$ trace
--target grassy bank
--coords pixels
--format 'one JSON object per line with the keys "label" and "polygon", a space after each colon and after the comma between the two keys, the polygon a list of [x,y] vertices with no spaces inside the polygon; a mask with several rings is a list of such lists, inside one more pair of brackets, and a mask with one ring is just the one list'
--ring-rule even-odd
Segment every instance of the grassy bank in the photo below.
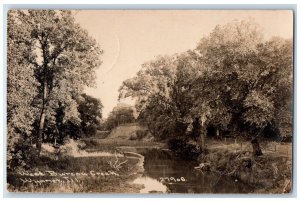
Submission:
{"label": "grassy bank", "polygon": [[[137,153],[139,148],[166,148],[166,144],[146,141],[135,141],[124,139],[106,139],[88,138],[80,141],[78,145],[70,144],[64,144],[65,150],[70,155],[61,154],[57,155],[50,152],[43,151],[40,160],[29,170],[20,170],[12,173],[8,173],[8,190],[16,192],[52,192],[75,193],[139,193],[143,185],[132,184],[132,181],[142,174],[144,170],[143,159],[145,158]],[[209,175],[215,174],[217,179],[223,176],[232,180],[233,183],[238,181],[251,186],[255,193],[286,193],[290,192],[292,187],[291,178],[292,159],[290,143],[262,142],[261,146],[264,154],[263,156],[256,157],[252,157],[252,150],[250,142],[238,141],[228,139],[225,141],[207,139],[208,152],[199,157],[199,164],[193,172],[200,172]],[[81,150],[73,152],[69,151],[80,145]],[[160,151],[156,160],[160,160]]]}
{"label": "grassy bank", "polygon": [[[86,143],[85,150],[92,150],[96,154],[95,150],[99,151],[100,156],[82,156],[78,157],[66,156],[62,156],[57,159],[51,158],[51,155],[47,154],[42,155],[37,164],[29,170],[22,170],[12,173],[8,173],[8,191],[17,192],[55,192],[72,193],[76,192],[115,193],[138,193],[142,186],[128,183],[133,180],[141,169],[140,159],[126,156],[115,152],[118,146],[139,145],[137,142],[135,143],[131,141],[122,141],[118,142],[110,140],[98,140],[87,139],[83,141]],[[109,156],[101,156],[102,155],[101,151],[112,154]],[[147,143],[149,147],[152,144]]]}
{"label": "grassy bank", "polygon": [[196,168],[201,172],[214,172],[219,175],[230,176],[236,181],[241,181],[252,186],[255,193],[290,193],[292,186],[292,159],[291,148],[293,146],[289,143],[277,143],[273,142],[265,143],[267,142],[262,143],[262,149],[264,154],[262,156],[254,157],[252,155],[251,145],[246,142],[226,142],[228,143],[212,141],[208,149],[208,154],[204,155],[199,158],[199,166]]}
{"label": "grassy bank", "polygon": [[86,146],[85,150],[92,152],[97,151],[105,151],[114,152],[115,150],[119,150],[120,147],[135,147],[135,148],[139,147],[143,148],[148,147],[152,147],[161,148],[166,147],[166,145],[162,143],[157,142],[141,141],[132,140],[120,139],[103,139],[91,138],[87,138],[89,139],[85,139],[81,140],[86,144]]}

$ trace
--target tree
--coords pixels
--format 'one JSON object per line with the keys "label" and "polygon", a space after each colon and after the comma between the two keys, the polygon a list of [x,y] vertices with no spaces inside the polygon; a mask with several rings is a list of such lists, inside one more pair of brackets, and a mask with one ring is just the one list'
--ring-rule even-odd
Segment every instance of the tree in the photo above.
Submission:
{"label": "tree", "polygon": [[[262,155],[257,138],[268,124],[272,124],[277,119],[276,110],[276,103],[281,103],[286,107],[290,100],[292,71],[292,48],[291,43],[284,43],[283,40],[272,40],[268,42],[263,42],[261,32],[258,25],[251,21],[235,21],[222,26],[217,26],[208,37],[203,38],[196,49],[199,53],[201,60],[208,69],[208,74],[209,83],[214,86],[212,91],[214,96],[220,100],[220,103],[230,115],[230,121],[227,125],[231,127],[233,131],[239,131],[244,130],[252,135],[253,155]],[[282,97],[278,92],[282,92],[282,87],[289,96]],[[220,109],[220,106],[214,109]],[[290,110],[282,110],[287,112]]]}
{"label": "tree", "polygon": [[37,150],[41,150],[42,137],[45,130],[45,122],[48,125],[55,125],[55,114],[58,107],[60,106],[64,108],[64,121],[69,121],[76,124],[80,123],[79,113],[77,107],[76,98],[82,93],[84,86],[94,86],[95,70],[101,63],[98,57],[102,52],[95,40],[90,37],[87,32],[80,27],[75,21],[72,15],[71,11],[45,10],[17,10],[14,16],[17,20],[17,26],[22,30],[26,30],[19,40],[24,41],[25,46],[24,50],[20,49],[26,62],[34,67],[34,75],[39,84],[37,90],[38,94],[34,99],[33,105],[38,111],[38,117],[37,122],[38,128],[36,142]]}
{"label": "tree", "polygon": [[[157,59],[143,64],[141,69],[134,78],[125,80],[120,88],[120,94],[119,98],[131,97],[136,98],[136,108],[139,113],[139,121],[144,124],[148,125],[150,130],[158,130],[156,134],[159,134],[160,137],[166,137],[175,132],[174,127],[179,124],[180,113],[176,107],[176,104],[172,98],[178,95],[173,92],[173,87],[176,81],[176,57],[164,56],[166,57],[159,56]],[[169,127],[164,127],[166,123]]]}
{"label": "tree", "polygon": [[241,122],[240,118],[244,111],[243,102],[249,90],[249,83],[239,80],[238,71],[244,72],[244,71],[248,72],[249,68],[255,62],[257,45],[262,41],[262,35],[257,24],[251,21],[234,21],[222,26],[216,26],[209,36],[202,38],[195,51],[199,54],[199,60],[204,68],[202,76],[196,82],[194,92],[199,99],[194,101],[197,103],[194,111],[199,112],[201,122],[204,132],[211,121],[213,125],[225,127],[231,125],[232,129]]}
{"label": "tree", "polygon": [[24,36],[28,35],[28,31],[26,27],[19,26],[16,11],[8,11],[7,32],[7,157],[8,163],[13,157],[18,155],[16,149],[16,145],[20,143],[24,144],[28,144],[30,143],[32,127],[37,111],[32,105],[33,99],[36,96],[37,92],[38,83],[34,76],[34,66],[29,63],[25,58],[27,50],[27,42],[23,40]]}
{"label": "tree", "polygon": [[112,111],[109,115],[105,122],[106,128],[108,130],[110,130],[122,124],[131,123],[133,123],[135,120],[134,114],[134,110],[132,106],[126,104],[120,103],[115,107],[114,107]]}
{"label": "tree", "polygon": [[82,99],[79,100],[79,110],[81,122],[81,128],[85,136],[92,136],[96,134],[96,133],[102,118],[102,110],[103,106],[100,100],[88,95],[84,94],[81,95]]}
{"label": "tree", "polygon": [[259,53],[260,65],[263,66],[264,71],[262,75],[264,79],[258,87],[258,91],[259,91],[267,95],[269,100],[273,106],[273,116],[270,122],[273,127],[278,128],[281,136],[291,135],[292,121],[292,97],[293,75],[293,43],[292,39],[283,39],[278,37],[275,37],[258,47]]}
{"label": "tree", "polygon": [[27,61],[31,64],[35,66],[35,75],[40,84],[39,93],[35,100],[37,108],[39,108],[39,117],[38,122],[39,127],[37,137],[37,147],[40,152],[41,147],[42,137],[44,130],[45,119],[49,120],[53,119],[54,110],[57,109],[58,101],[65,106],[65,114],[64,119],[74,122],[80,122],[77,106],[75,99],[78,94],[82,92],[84,86],[92,86],[94,81],[95,69],[100,65],[99,56],[101,50],[96,43],[94,39],[90,38],[85,30],[81,29],[79,25],[75,23],[75,21],[70,11],[38,10],[29,10],[28,12],[18,11],[20,22],[28,27],[30,35],[28,36],[27,40],[30,45],[27,48],[28,54]]}
{"label": "tree", "polygon": [[124,81],[120,89],[120,98],[130,96],[136,98],[136,107],[139,113],[139,120],[155,133],[161,136],[184,135],[188,124],[192,123],[194,130],[191,135],[196,137],[199,132],[198,144],[203,152],[205,148],[205,138],[208,126],[214,126],[218,129],[229,130],[231,134],[236,133],[240,134],[247,133],[252,139],[253,155],[262,155],[258,139],[267,126],[278,128],[282,125],[291,125],[291,108],[292,60],[292,41],[276,38],[265,42],[259,26],[252,20],[232,21],[222,26],[216,26],[209,36],[202,38],[196,49],[172,56],[159,57],[155,60],[145,63],[135,77]]}
{"label": "tree", "polygon": [[188,51],[188,52],[171,56],[159,56],[154,60],[147,62],[142,65],[142,69],[138,72],[136,77],[126,80],[120,88],[120,98],[122,98],[130,96],[136,98],[136,107],[139,114],[138,120],[141,124],[146,125],[155,137],[159,139],[174,138],[172,137],[184,136],[185,132],[190,120],[190,111],[193,105],[193,96],[190,92],[194,78],[197,77],[197,62],[192,51]]}
{"label": "tree", "polygon": [[253,75],[252,89],[245,99],[244,104],[247,109],[243,115],[244,121],[254,127],[258,132],[252,141],[256,144],[253,145],[254,155],[262,154],[259,148],[256,138],[266,127],[271,127],[280,132],[282,137],[282,131],[286,126],[291,128],[292,122],[292,89],[293,55],[293,48],[292,41],[279,38],[274,38],[262,44],[258,48],[258,55],[259,61],[257,70],[259,70],[257,75]]}
{"label": "tree", "polygon": [[89,137],[95,135],[100,124],[102,117],[102,110],[103,106],[100,100],[91,96],[87,95],[84,93],[76,99],[78,106],[79,117],[81,121],[80,123],[74,123],[70,121],[64,121],[65,112],[65,108],[60,104],[56,110],[55,119],[56,120],[55,125],[47,128],[47,140],[53,143],[63,144],[65,138],[68,137],[75,139],[82,137]]}

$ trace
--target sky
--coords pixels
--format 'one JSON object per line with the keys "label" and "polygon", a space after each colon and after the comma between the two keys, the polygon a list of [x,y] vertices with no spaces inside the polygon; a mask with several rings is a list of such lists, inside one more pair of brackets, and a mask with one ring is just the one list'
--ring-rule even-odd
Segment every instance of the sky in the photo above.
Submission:
{"label": "sky", "polygon": [[[142,64],[153,59],[159,55],[170,55],[186,51],[190,49],[194,49],[201,38],[208,35],[217,24],[223,25],[233,20],[239,20],[251,18],[261,26],[264,36],[266,40],[274,36],[289,38],[293,37],[293,13],[290,11],[282,11],[242,10],[238,11],[212,10],[82,10],[74,12],[76,21],[99,43],[104,52],[101,56],[102,64],[96,72],[97,80],[97,88],[86,88],[85,92],[90,95],[100,99],[103,105],[103,117],[106,118],[110,111],[119,103],[118,98],[118,90],[124,80],[131,78],[138,72]],[[119,102],[134,104],[134,100],[126,99]]]}

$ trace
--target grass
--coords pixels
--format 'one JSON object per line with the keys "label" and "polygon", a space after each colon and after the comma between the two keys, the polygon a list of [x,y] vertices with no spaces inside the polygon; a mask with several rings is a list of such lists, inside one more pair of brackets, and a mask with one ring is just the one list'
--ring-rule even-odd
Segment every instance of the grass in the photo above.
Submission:
{"label": "grass", "polygon": [[[35,176],[23,175],[16,173],[8,173],[8,191],[15,192],[33,192],[80,193],[138,193],[142,186],[131,183],[136,177],[140,171],[140,163],[138,158],[131,158],[124,156],[85,156],[75,157],[65,156],[55,160],[49,155],[44,155],[30,171],[31,173],[38,172],[52,171],[58,174],[75,173],[89,173],[92,171],[100,173],[106,173],[113,172],[119,175],[100,175],[94,176],[90,174],[86,175],[72,176],[68,178],[74,181],[70,183],[65,182],[55,183],[50,182],[44,183],[40,183],[29,182],[23,184],[21,179],[30,178],[33,180],[41,180],[54,179],[54,177],[44,176]],[[291,189],[291,169],[292,161],[291,156],[292,147],[291,143],[262,142],[261,145],[264,155],[256,158],[252,158],[252,150],[250,142],[242,141],[236,141],[232,138],[225,141],[207,139],[208,154],[200,159],[200,167],[204,169],[206,165],[209,166],[209,170],[213,172],[218,172],[233,177],[246,183],[255,186],[256,193],[288,193]],[[116,151],[129,151],[132,149],[142,147],[150,147],[165,148],[165,144],[161,143],[123,139],[109,139],[87,138],[82,140],[85,144],[85,150],[89,152],[109,152],[113,154]],[[251,169],[247,168],[250,161]],[[64,179],[62,175],[58,179]]]}
{"label": "grass", "polygon": [[88,139],[82,139],[82,140],[86,145],[87,152],[88,151],[104,151],[113,152],[117,149],[121,147],[144,147],[142,148],[149,147],[159,147],[159,148],[164,147],[166,146],[162,143],[155,142],[137,141],[133,140],[117,139],[97,139],[90,138]]}
{"label": "grass", "polygon": [[139,125],[134,123],[135,124],[128,124],[120,125],[113,129],[109,135],[108,138],[117,139],[127,139],[127,141],[130,137],[131,136],[137,133],[137,131],[141,131],[145,129]]}
{"label": "grass", "polygon": [[[21,175],[17,173],[8,173],[8,191],[17,192],[56,192],[71,193],[82,192],[87,193],[91,192],[102,193],[138,193],[141,188],[140,185],[130,184],[129,182],[134,179],[137,171],[139,170],[138,166],[139,158],[132,158],[111,156],[91,157],[62,157],[57,160],[52,159],[48,156],[42,156],[35,167],[28,171],[29,173],[37,172],[48,173],[45,171],[53,171],[59,175],[61,174],[72,173],[76,175],[76,173],[86,173],[89,175],[83,176],[75,176],[75,177],[67,175],[69,178],[65,180],[64,176],[54,177],[46,176],[37,176]],[[111,141],[102,141],[86,140],[87,145],[86,148],[101,148],[101,150],[114,152],[117,146],[123,145],[126,143],[124,142],[117,144]],[[35,182],[41,182],[43,180],[53,180],[57,178],[63,182],[57,183],[47,182],[40,184]],[[33,180],[34,182],[27,182],[24,185],[22,182],[25,178]],[[90,175],[91,170],[100,174],[96,176]],[[118,175],[100,175],[102,172],[103,174],[113,172]],[[70,183],[67,181],[74,180]]]}
{"label": "grass", "polygon": [[[224,141],[209,139],[207,141],[208,149],[211,150],[217,150],[217,149],[226,151],[235,152],[247,152],[251,153],[252,151],[252,146],[250,142],[250,141],[241,140],[237,140],[237,141],[233,138],[229,139],[227,139],[226,142]],[[268,156],[283,156],[289,158],[291,161],[292,155],[292,143],[279,142],[271,141],[263,141],[259,143],[262,150],[262,152]]]}
{"label": "grass", "polygon": [[227,175],[252,186],[255,193],[288,193],[291,191],[292,183],[292,143],[264,142],[266,141],[261,142],[261,147],[263,154],[262,156],[254,157],[252,155],[252,148],[250,142],[230,140],[226,142],[222,141],[210,140],[208,142],[208,154],[199,159],[199,167],[201,172],[205,171],[216,172],[222,175]]}

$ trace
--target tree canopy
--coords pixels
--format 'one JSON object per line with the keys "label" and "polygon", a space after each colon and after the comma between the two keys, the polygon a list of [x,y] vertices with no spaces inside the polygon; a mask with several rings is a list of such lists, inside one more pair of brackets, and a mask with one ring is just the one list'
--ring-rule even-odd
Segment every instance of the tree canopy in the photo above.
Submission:
{"label": "tree canopy", "polygon": [[[12,139],[21,135],[25,137],[21,139],[26,140],[25,136],[32,136],[31,140],[35,141],[38,150],[40,151],[43,137],[47,136],[49,132],[57,130],[57,123],[60,121],[64,123],[69,122],[75,125],[80,125],[82,121],[78,109],[79,104],[77,100],[86,86],[92,87],[95,86],[95,70],[101,65],[100,56],[103,52],[95,40],[88,35],[87,31],[81,28],[76,22],[71,11],[65,10],[12,10],[8,12],[8,46],[8,58],[7,62],[8,66],[8,97],[7,101],[8,125],[8,136]],[[63,116],[56,115],[63,109]]]}
{"label": "tree canopy", "polygon": [[118,105],[113,108],[113,109],[109,114],[107,118],[104,123],[106,130],[111,130],[116,127],[122,124],[131,123],[132,123],[135,121],[134,112],[134,108],[131,106],[123,103],[119,103]]}
{"label": "tree canopy", "polygon": [[205,147],[204,141],[207,127],[211,125],[221,130],[230,130],[232,134],[245,132],[254,138],[261,134],[266,127],[281,130],[284,124],[291,126],[291,108],[293,60],[293,47],[292,40],[275,37],[267,41],[263,39],[263,35],[259,26],[253,20],[245,20],[241,21],[234,21],[222,26],[216,26],[208,36],[202,38],[195,49],[179,54],[158,57],[152,61],[145,63],[135,77],[124,81],[120,89],[120,98],[129,97],[135,98],[140,121],[147,126],[151,132],[162,137],[186,136],[187,125],[195,125],[195,119],[201,127],[199,140],[201,147]]}

